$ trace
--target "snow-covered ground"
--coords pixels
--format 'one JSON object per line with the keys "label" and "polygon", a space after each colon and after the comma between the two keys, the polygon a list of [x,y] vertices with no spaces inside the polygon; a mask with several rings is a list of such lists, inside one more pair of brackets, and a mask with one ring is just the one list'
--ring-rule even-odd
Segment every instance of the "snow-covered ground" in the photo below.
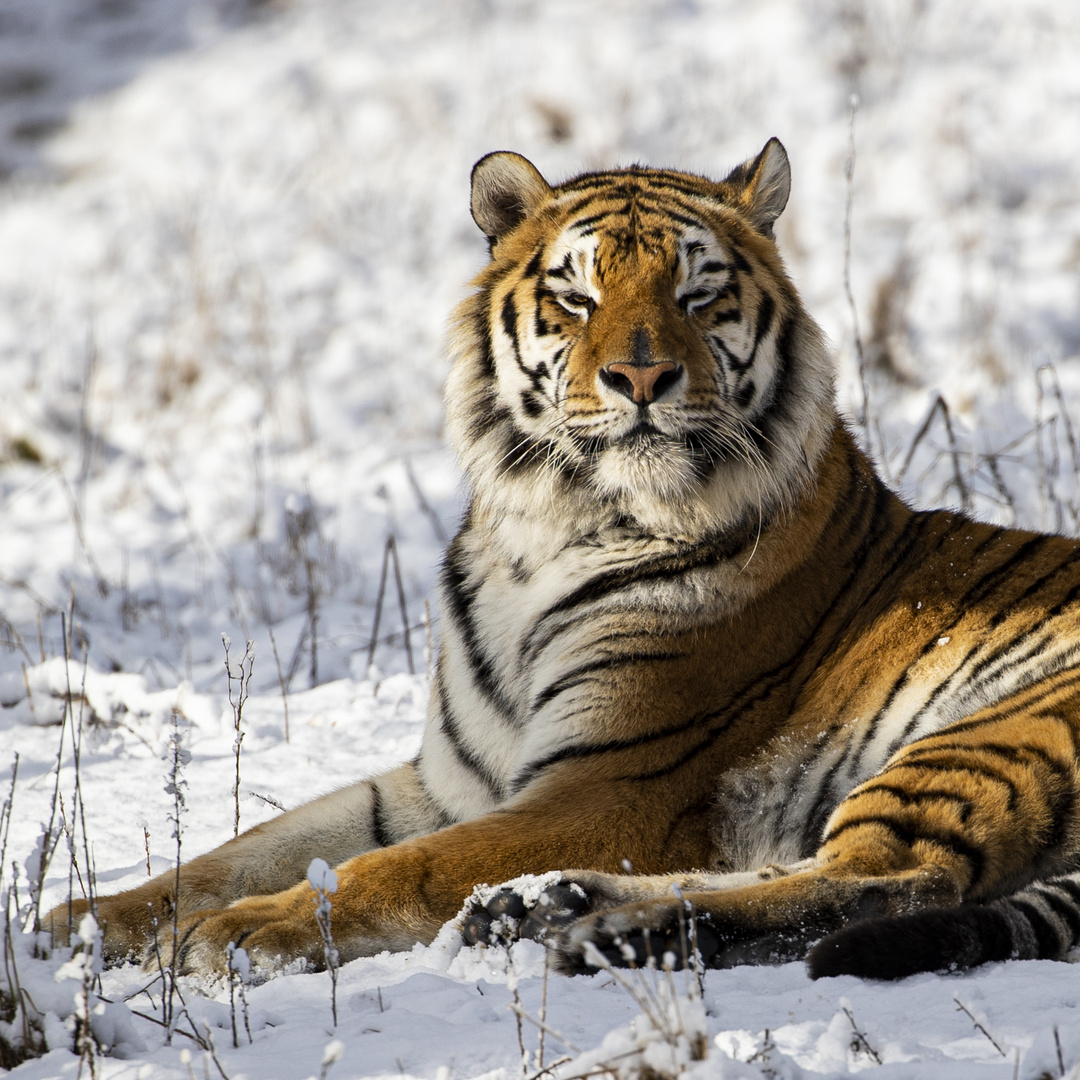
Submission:
{"label": "snow-covered ground", "polygon": [[[488,149],[519,149],[554,180],[588,167],[642,161],[719,174],[778,134],[794,161],[794,191],[778,235],[794,279],[836,345],[844,395],[853,415],[861,410],[851,309],[844,294],[845,215],[852,93],[857,94],[849,272],[867,371],[871,445],[891,479],[918,503],[965,503],[1001,521],[1075,530],[1080,523],[1079,442],[1066,409],[1080,403],[1080,8],[1066,0],[632,0],[267,0],[0,0],[0,463],[0,769],[20,754],[3,881],[30,858],[51,804],[67,674],[61,625],[72,627],[72,690],[84,697],[80,784],[88,838],[103,891],[136,883],[158,871],[176,855],[162,760],[176,710],[191,750],[182,840],[188,857],[232,835],[233,734],[220,633],[257,643],[252,695],[244,709],[241,828],[265,819],[285,807],[410,755],[416,747],[426,691],[424,602],[462,500],[459,476],[441,440],[442,327],[485,255],[467,210],[469,166]],[[810,983],[799,966],[709,973],[704,985],[708,1056],[692,1069],[704,1076],[800,1076],[875,1068],[884,1075],[934,1077],[1059,1075],[1055,1025],[1067,1070],[1080,1059],[1080,980],[1073,966],[1029,963],[878,987],[847,979]],[[328,976],[292,973],[247,990],[253,1043],[233,1050],[227,987],[187,986],[190,1015],[207,1024],[229,1077],[315,1076],[331,1039],[343,1043],[329,1076],[515,1077],[522,1068],[512,994],[539,1017],[543,958],[528,942],[512,958],[460,949],[450,932],[436,947],[349,964],[339,975],[339,1026],[332,1028]],[[619,1054],[639,1005],[608,975],[550,982],[547,1021],[577,1050]],[[180,1035],[167,1047],[158,1028],[113,1006],[117,1048],[98,1074],[163,1078],[203,1072],[205,1052]],[[23,956],[19,971],[54,1016],[70,1010],[76,982],[53,983],[51,966]],[[76,1076],[79,1066],[59,1020],[49,1022],[50,1055],[20,1067],[26,1077]],[[390,569],[375,642],[371,643],[387,538],[399,556],[403,604]],[[104,975],[104,993],[117,1001],[143,982],[130,966]],[[69,728],[59,783],[69,812],[76,794]],[[67,894],[66,852],[48,878],[46,905]],[[536,1029],[525,1024],[530,1075],[538,1069]],[[548,1035],[545,1063],[573,1052]],[[145,993],[130,1008],[153,1011]]]}

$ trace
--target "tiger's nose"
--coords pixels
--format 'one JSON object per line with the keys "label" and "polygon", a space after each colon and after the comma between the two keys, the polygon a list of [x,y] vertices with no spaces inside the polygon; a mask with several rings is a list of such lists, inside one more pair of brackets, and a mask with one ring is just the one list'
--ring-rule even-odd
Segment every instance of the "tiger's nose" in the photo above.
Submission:
{"label": "tiger's nose", "polygon": [[674,362],[665,361],[644,365],[618,362],[601,369],[600,377],[605,385],[640,405],[647,405],[661,396],[678,381],[682,367]]}

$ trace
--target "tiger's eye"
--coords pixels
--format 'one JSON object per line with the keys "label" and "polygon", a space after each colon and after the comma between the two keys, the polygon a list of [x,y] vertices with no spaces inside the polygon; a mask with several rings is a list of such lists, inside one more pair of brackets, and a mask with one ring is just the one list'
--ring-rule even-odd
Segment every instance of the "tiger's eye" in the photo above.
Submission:
{"label": "tiger's eye", "polygon": [[587,316],[592,314],[596,307],[596,303],[589,295],[575,291],[560,294],[557,298],[559,303],[568,311],[576,315],[584,314]]}

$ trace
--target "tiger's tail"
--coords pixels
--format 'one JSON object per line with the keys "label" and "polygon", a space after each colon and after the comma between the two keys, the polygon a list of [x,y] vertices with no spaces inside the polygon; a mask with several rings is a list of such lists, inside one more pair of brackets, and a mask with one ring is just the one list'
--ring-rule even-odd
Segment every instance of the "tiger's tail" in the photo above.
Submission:
{"label": "tiger's tail", "polygon": [[965,903],[954,908],[930,909],[899,916],[873,917],[846,927],[823,938],[807,955],[808,972],[813,979],[844,974],[889,981],[928,971],[960,971],[993,961],[1016,959],[1061,959],[1080,942],[1080,872],[1041,881],[1016,893],[985,904]]}

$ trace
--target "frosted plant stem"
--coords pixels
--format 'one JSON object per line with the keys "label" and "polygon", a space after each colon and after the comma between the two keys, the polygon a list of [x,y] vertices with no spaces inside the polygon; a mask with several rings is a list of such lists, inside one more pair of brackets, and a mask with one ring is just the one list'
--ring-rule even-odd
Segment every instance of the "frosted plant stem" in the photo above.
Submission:
{"label": "frosted plant stem", "polygon": [[[239,833],[240,807],[240,765],[241,747],[244,736],[242,728],[242,719],[243,709],[249,695],[255,654],[255,644],[252,640],[247,640],[244,654],[235,669],[230,661],[231,640],[224,632],[221,636],[225,654],[224,663],[227,675],[228,698],[233,714],[234,740],[233,748],[235,765],[233,790],[234,806],[234,839]],[[238,685],[235,699],[233,688],[234,679]]]}
{"label": "frosted plant stem", "polygon": [[337,875],[322,858],[316,858],[310,863],[307,873],[308,881],[316,895],[315,919],[324,944],[324,957],[331,984],[331,1002],[333,1022],[335,1029],[338,1023],[337,1002],[337,977],[340,960],[338,951],[334,945],[331,928],[331,916],[332,908],[330,897],[337,889]]}

